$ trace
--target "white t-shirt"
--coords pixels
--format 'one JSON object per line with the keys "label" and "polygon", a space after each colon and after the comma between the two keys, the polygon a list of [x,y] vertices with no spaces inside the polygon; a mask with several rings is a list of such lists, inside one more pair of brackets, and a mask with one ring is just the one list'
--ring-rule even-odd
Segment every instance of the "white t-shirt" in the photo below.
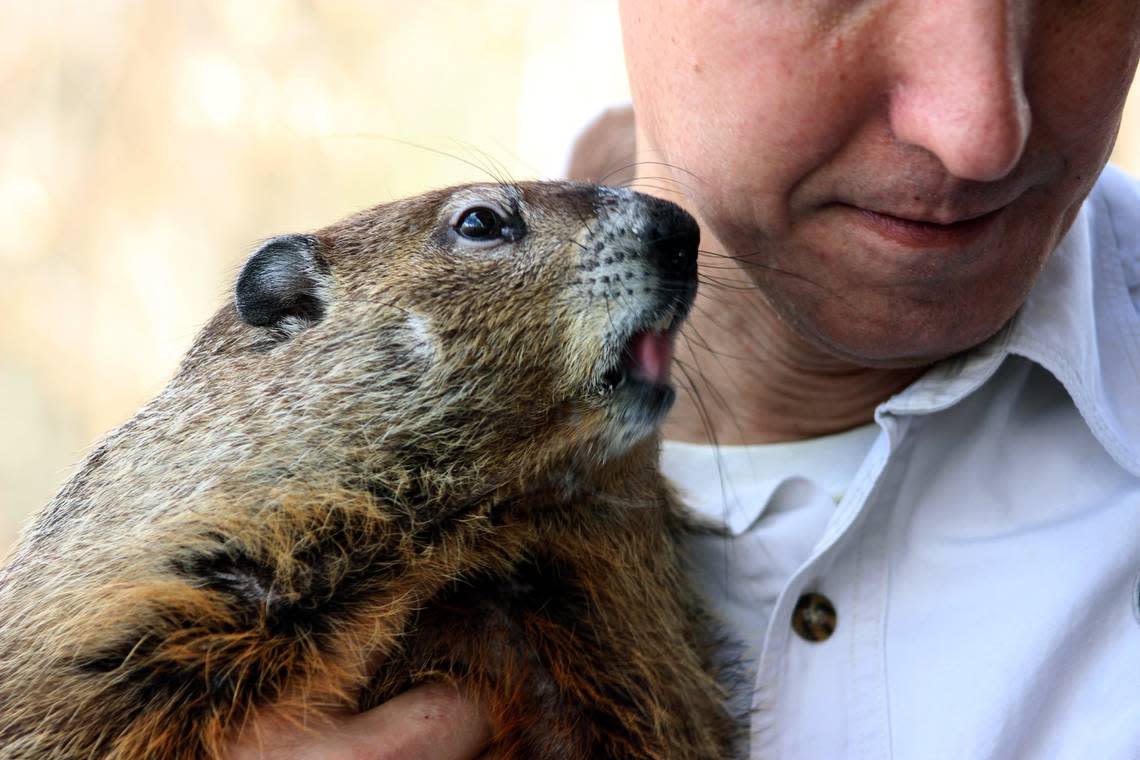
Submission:
{"label": "white t-shirt", "polygon": [[[698,538],[691,549],[700,582],[731,632],[744,643],[752,670],[751,756],[757,758],[945,760],[1031,758],[1140,759],[1140,187],[1118,170],[1107,169],[1014,320],[993,339],[965,355],[945,361],[877,409],[874,426],[804,445],[721,449],[667,443],[662,453],[665,472],[679,484],[693,509],[726,526],[732,536]],[[799,600],[826,601],[835,616],[821,635],[797,633]]]}
{"label": "white t-shirt", "polygon": [[[703,569],[701,574],[722,573],[717,584],[720,616],[736,633],[750,661],[760,656],[759,645],[780,591],[817,542],[880,432],[877,425],[871,424],[838,434],[802,441],[764,445],[715,447],[668,441],[662,443],[661,466],[689,506],[736,536],[731,542],[717,536],[699,540],[714,545],[702,554],[730,564]],[[726,575],[730,565],[748,573],[746,581],[737,573]]]}

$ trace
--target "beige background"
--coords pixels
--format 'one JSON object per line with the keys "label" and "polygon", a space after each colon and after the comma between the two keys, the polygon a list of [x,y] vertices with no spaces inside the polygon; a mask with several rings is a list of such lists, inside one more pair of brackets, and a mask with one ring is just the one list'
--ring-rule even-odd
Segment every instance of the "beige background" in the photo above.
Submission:
{"label": "beige background", "polygon": [[[0,427],[0,553],[28,514],[49,499],[90,444],[160,389],[201,323],[221,303],[242,260],[259,238],[310,229],[358,208],[435,186],[507,175],[516,178],[559,175],[576,129],[604,106],[627,98],[615,9],[611,0],[418,0],[201,0],[0,1],[0,239]],[[1115,160],[1140,174],[1140,96],[1132,98]]]}

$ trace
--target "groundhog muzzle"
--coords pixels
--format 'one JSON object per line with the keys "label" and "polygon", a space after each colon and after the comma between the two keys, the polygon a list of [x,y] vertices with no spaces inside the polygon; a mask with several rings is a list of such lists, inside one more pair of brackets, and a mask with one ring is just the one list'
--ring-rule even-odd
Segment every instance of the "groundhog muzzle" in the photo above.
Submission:
{"label": "groundhog muzzle", "polygon": [[0,758],[199,758],[216,756],[260,710],[301,722],[327,712],[369,708],[420,682],[453,680],[492,716],[495,758],[722,758],[732,756],[739,725],[726,711],[713,626],[690,585],[680,544],[691,525],[656,467],[656,427],[674,400],[668,377],[673,339],[695,296],[698,227],[679,207],[629,191],[572,183],[467,185],[378,206],[311,234],[278,237],[265,243],[244,265],[232,300],[201,331],[170,384],[128,422],[107,436],[28,529],[0,573]]}

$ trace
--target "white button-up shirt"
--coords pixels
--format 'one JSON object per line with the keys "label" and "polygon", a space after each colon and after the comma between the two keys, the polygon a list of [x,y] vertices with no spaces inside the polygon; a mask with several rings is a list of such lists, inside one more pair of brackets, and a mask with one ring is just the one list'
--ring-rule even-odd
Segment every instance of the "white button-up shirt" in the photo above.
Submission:
{"label": "white button-up shirt", "polygon": [[[1140,210],[1140,185],[1112,168],[1105,171],[1016,317],[998,335],[969,353],[944,361],[875,411],[878,432],[837,506],[827,488],[795,471],[750,473],[734,466],[709,467],[695,480],[680,448],[665,448],[665,473],[676,475],[693,508],[729,527],[731,538],[699,538],[692,549],[701,582],[730,630],[744,643],[751,667],[751,758],[950,760],[1030,758],[1140,759]],[[795,603],[806,591],[822,594],[835,605],[837,626],[827,639],[810,642],[792,630]]]}

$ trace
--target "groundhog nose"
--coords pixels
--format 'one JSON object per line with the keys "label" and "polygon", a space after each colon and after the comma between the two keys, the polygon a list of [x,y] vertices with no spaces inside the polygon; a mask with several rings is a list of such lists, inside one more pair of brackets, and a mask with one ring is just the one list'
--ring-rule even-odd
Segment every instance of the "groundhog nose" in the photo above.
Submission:
{"label": "groundhog nose", "polygon": [[700,240],[700,230],[694,218],[680,207],[672,203],[657,199],[649,201],[647,232],[648,243],[652,258],[668,276],[680,278],[690,278],[696,275],[697,257]]}

